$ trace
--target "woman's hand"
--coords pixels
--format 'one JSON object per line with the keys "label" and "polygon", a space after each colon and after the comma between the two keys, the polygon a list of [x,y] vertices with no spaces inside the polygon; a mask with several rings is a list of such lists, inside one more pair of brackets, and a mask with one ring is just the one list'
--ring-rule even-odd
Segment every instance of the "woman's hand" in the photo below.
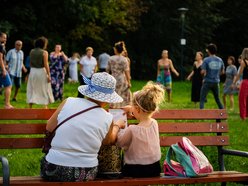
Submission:
{"label": "woman's hand", "polygon": [[128,88],[131,88],[131,82],[128,83]]}
{"label": "woman's hand", "polygon": [[51,82],[51,78],[50,75],[47,75],[47,82],[50,83]]}
{"label": "woman's hand", "polygon": [[231,88],[233,90],[237,87],[236,84],[232,83]]}

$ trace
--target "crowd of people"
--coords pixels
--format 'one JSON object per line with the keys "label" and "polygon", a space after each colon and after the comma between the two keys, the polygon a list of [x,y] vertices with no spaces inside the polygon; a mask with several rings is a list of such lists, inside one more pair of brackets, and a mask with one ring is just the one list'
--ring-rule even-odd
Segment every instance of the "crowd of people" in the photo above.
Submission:
{"label": "crowd of people", "polygon": [[[71,83],[80,83],[80,85],[85,85],[83,78],[84,75],[86,78],[91,79],[92,75],[97,72],[107,72],[113,75],[117,80],[117,90],[119,94],[121,94],[124,100],[121,104],[114,104],[110,106],[114,108],[130,103],[131,99],[131,93],[130,89],[131,85],[130,64],[130,60],[127,55],[126,45],[123,41],[116,43],[114,47],[114,54],[112,57],[104,51],[97,59],[93,55],[94,51],[92,47],[87,47],[82,57],[75,51],[70,58],[63,52],[61,43],[56,44],[53,51],[49,54],[47,50],[48,40],[44,37],[37,38],[34,42],[34,48],[32,49],[24,62],[24,54],[22,50],[22,41],[18,39],[15,43],[15,47],[7,52],[6,51],[5,47],[7,39],[7,34],[0,32],[0,39],[1,44],[0,49],[0,62],[1,66],[0,71],[1,75],[0,86],[1,92],[4,92],[4,97],[5,101],[4,108],[9,109],[15,108],[11,105],[11,101],[17,101],[18,99],[17,95],[21,85],[22,77],[22,73],[25,73],[25,80],[27,84],[26,101],[30,108],[32,108],[34,104],[44,105],[44,108],[48,108],[48,105],[56,101],[64,101],[63,92],[66,72],[68,67],[68,75],[69,73],[68,82]],[[12,100],[10,99],[12,86],[15,86],[15,91]],[[78,97],[82,96],[79,92]],[[5,91],[1,91],[3,87]]]}
{"label": "crowd of people", "polygon": [[[70,58],[62,51],[62,44],[56,44],[53,52],[48,53],[47,48],[48,40],[44,37],[38,37],[34,43],[34,47],[30,52],[28,60],[30,71],[27,82],[27,102],[30,108],[35,104],[40,104],[47,108],[49,104],[57,100],[61,102],[57,109],[48,121],[46,129],[51,132],[61,123],[66,122],[57,129],[51,144],[52,146],[48,153],[41,160],[41,176],[45,179],[52,181],[86,181],[95,179],[98,171],[98,162],[97,155],[102,144],[107,145],[115,144],[124,150],[124,164],[122,172],[126,177],[148,177],[159,176],[161,171],[160,166],[161,150],[160,152],[159,131],[157,121],[152,118],[153,113],[159,109],[159,105],[163,102],[167,92],[169,102],[171,101],[172,85],[172,79],[171,72],[178,76],[180,75],[175,68],[171,59],[169,59],[167,50],[162,50],[162,57],[157,62],[157,82],[149,82],[139,91],[132,94],[130,90],[131,86],[130,61],[124,41],[115,43],[113,57],[104,52],[96,59],[93,55],[93,47],[87,47],[84,56],[80,57],[78,53],[74,53]],[[240,69],[236,69],[234,56],[229,56],[227,60],[228,65],[225,69],[223,61],[217,54],[217,45],[209,44],[206,49],[208,56],[204,58],[203,53],[199,51],[196,54],[193,69],[186,79],[192,80],[192,91],[191,100],[195,103],[200,102],[199,107],[203,110],[208,93],[212,91],[219,109],[226,108],[226,95],[230,96],[230,109],[234,109],[234,102],[233,95],[239,91],[239,97],[240,117],[245,120],[248,116],[248,48],[243,49],[240,59]],[[10,99],[12,84],[16,87],[12,101],[17,101],[17,96],[21,83],[22,71],[27,73],[28,69],[23,65],[24,57],[22,50],[22,41],[17,40],[13,49],[9,50],[5,58],[5,46],[8,36],[4,33],[0,33],[0,86],[4,88],[5,103],[4,108],[11,109]],[[65,65],[69,65],[70,82],[79,82],[78,97],[63,98],[63,87],[65,76]],[[138,120],[138,124],[126,126],[124,120],[113,121],[113,116],[105,108],[120,108],[124,110],[125,114],[134,117]],[[226,74],[223,93],[223,106],[219,94],[220,74]],[[80,65],[79,74],[77,68],[78,63]],[[243,80],[239,83],[241,75]]]}
{"label": "crowd of people", "polygon": [[[63,52],[61,43],[56,44],[53,51],[49,54],[47,50],[47,46],[48,40],[44,37],[37,38],[34,43],[34,48],[31,50],[24,64],[24,54],[21,48],[23,44],[21,40],[16,40],[13,48],[6,52],[5,47],[7,39],[7,34],[0,32],[0,39],[1,45],[0,47],[1,81],[0,91],[4,93],[4,108],[9,109],[14,108],[10,103],[18,100],[17,96],[21,86],[22,74],[26,73],[27,91],[27,101],[30,109],[35,104],[40,104],[47,108],[49,104],[58,101],[62,102],[64,98],[63,95],[63,90],[65,79],[66,68],[68,67],[69,76],[68,83],[80,83],[80,85],[85,85],[82,75],[90,79],[95,72],[107,72],[114,76],[117,80],[116,91],[121,95],[124,100],[122,103],[110,104],[110,108],[119,108],[130,103],[132,95],[130,90],[131,82],[130,68],[131,64],[125,44],[122,40],[114,45],[114,55],[112,56],[103,51],[96,59],[93,55],[94,51],[92,47],[87,47],[85,53],[82,57],[75,51],[70,58]],[[243,120],[246,116],[247,105],[246,101],[247,99],[241,80],[245,85],[246,75],[243,78],[243,73],[246,74],[246,67],[241,64],[246,64],[245,54],[240,55],[238,61],[240,65],[238,71],[235,64],[235,60],[234,56],[228,56],[226,69],[222,59],[216,55],[218,47],[214,44],[210,44],[206,50],[208,56],[204,57],[201,51],[196,52],[195,59],[192,70],[186,79],[192,80],[191,97],[191,101],[195,103],[195,108],[199,102],[199,108],[203,109],[207,99],[208,92],[212,91],[215,100],[219,109],[227,108],[227,97],[229,97],[230,107],[230,111],[234,110],[234,95],[239,93],[239,102],[240,112],[246,111],[241,116]],[[172,97],[172,73],[176,76],[180,75],[174,66],[172,60],[170,59],[168,50],[162,50],[161,58],[157,62],[157,75],[156,82],[163,86],[167,94],[167,101],[171,103]],[[220,75],[225,74],[225,81],[223,85],[223,89],[222,102],[220,98]],[[15,89],[12,99],[10,98],[12,89]],[[237,85],[232,85],[235,80]],[[82,96],[79,92],[77,96]],[[239,79],[235,78],[239,75]]]}
{"label": "crowd of people", "polygon": [[[214,44],[209,44],[206,49],[208,56],[203,59],[203,55],[201,52],[197,52],[192,72],[188,75],[187,80],[192,80],[191,101],[196,103],[200,101],[200,109],[204,109],[204,105],[207,101],[206,97],[209,91],[212,91],[215,100],[217,104],[219,109],[227,108],[227,104],[226,97],[229,96],[230,101],[230,105],[229,110],[232,111],[234,110],[234,94],[239,94],[239,104],[240,116],[244,121],[248,116],[248,99],[247,88],[248,87],[244,88],[247,83],[247,68],[248,70],[247,55],[248,49],[245,47],[238,59],[240,65],[238,71],[235,64],[235,60],[234,56],[228,56],[227,60],[227,64],[226,69],[223,61],[220,57],[216,56],[217,50],[217,46]],[[223,84],[223,104],[222,104],[219,93],[220,91],[220,76],[225,74],[225,80]]]}
{"label": "crowd of people", "polygon": [[[199,108],[204,110],[204,104],[207,103],[207,96],[210,90],[212,92],[216,103],[219,109],[227,108],[227,95],[230,101],[230,105],[229,110],[232,111],[234,110],[234,95],[239,93],[239,104],[240,116],[244,121],[248,116],[248,93],[246,85],[247,77],[247,68],[248,62],[246,54],[247,50],[245,47],[238,59],[240,65],[238,71],[235,64],[235,60],[234,56],[228,56],[227,61],[227,66],[225,67],[223,60],[217,56],[217,46],[212,43],[207,46],[206,51],[208,56],[204,57],[201,51],[196,52],[195,59],[192,70],[186,78],[187,80],[192,81],[191,92],[191,101],[195,103],[195,108],[197,108],[197,103],[199,103]],[[171,71],[177,76],[179,76],[179,74],[175,68],[174,68],[172,60],[168,58],[168,53],[167,49],[162,51],[161,59],[158,60],[157,65],[157,82],[163,86],[167,93],[168,98],[167,99],[169,103],[171,101],[172,85],[172,80]],[[223,84],[223,104],[220,97],[220,79],[221,75],[225,75],[225,81]]]}

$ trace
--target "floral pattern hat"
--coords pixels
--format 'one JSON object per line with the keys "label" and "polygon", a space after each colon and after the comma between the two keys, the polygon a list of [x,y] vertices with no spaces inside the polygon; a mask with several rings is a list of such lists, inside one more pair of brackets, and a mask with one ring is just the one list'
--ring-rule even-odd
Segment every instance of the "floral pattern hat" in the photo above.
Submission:
{"label": "floral pattern hat", "polygon": [[115,91],[116,83],[116,79],[111,75],[105,72],[100,72],[102,73],[94,73],[92,76],[91,80],[82,75],[85,83],[87,85],[82,85],[78,87],[78,91],[83,95],[87,97],[91,98],[98,101],[109,103],[118,103],[123,101],[123,98],[116,93]]}

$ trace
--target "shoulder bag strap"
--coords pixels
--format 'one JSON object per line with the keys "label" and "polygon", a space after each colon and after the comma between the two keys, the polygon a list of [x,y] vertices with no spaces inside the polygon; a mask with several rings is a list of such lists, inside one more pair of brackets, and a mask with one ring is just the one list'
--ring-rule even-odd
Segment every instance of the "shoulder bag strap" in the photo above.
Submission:
{"label": "shoulder bag strap", "polygon": [[50,133],[55,133],[55,132],[62,124],[76,116],[88,111],[92,109],[100,107],[99,105],[95,106],[94,106],[87,109],[81,111],[70,116],[64,120],[59,124],[56,126],[56,128]]}

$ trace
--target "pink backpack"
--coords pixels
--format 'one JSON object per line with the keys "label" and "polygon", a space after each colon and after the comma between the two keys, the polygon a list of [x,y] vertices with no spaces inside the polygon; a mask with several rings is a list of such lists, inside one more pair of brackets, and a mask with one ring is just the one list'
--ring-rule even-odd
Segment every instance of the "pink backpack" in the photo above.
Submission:
{"label": "pink backpack", "polygon": [[[206,156],[195,146],[192,143],[188,138],[184,137],[183,137],[181,141],[180,141],[176,144],[171,145],[166,155],[166,159],[164,162],[164,171],[165,175],[174,176],[188,177],[192,177],[207,176],[207,174],[213,172],[213,168],[211,164],[209,162]],[[177,161],[170,160],[172,155],[174,155]]]}

